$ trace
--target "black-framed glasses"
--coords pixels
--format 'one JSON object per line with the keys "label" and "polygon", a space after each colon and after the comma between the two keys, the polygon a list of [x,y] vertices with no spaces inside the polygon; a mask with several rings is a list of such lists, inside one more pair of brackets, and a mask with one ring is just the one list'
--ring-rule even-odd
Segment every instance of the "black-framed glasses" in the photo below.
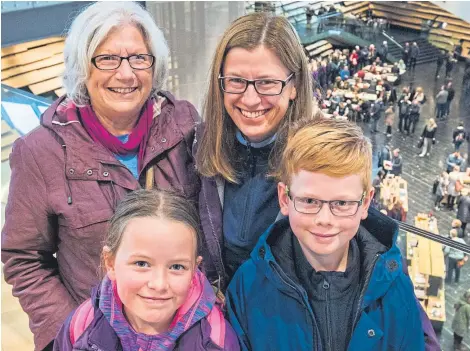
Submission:
{"label": "black-framed glasses", "polygon": [[257,93],[261,95],[273,96],[280,95],[286,85],[287,85],[294,75],[292,72],[285,80],[273,79],[261,79],[249,80],[244,78],[231,76],[218,76],[222,90],[226,93],[233,94],[243,94],[247,89],[249,85],[253,85]]}
{"label": "black-framed glasses", "polygon": [[148,69],[152,67],[155,61],[155,57],[150,54],[137,54],[123,57],[116,55],[98,55],[92,58],[91,61],[95,67],[101,70],[114,70],[120,67],[123,60],[127,60],[131,68],[137,70],[143,70]]}
{"label": "black-framed glasses", "polygon": [[308,197],[296,197],[292,195],[287,185],[286,188],[286,193],[290,200],[293,201],[295,210],[300,213],[305,214],[318,214],[322,208],[324,204],[328,204],[331,212],[334,216],[343,217],[348,217],[356,215],[359,208],[363,203],[366,193],[367,192],[363,192],[361,199],[357,201],[343,200],[333,200],[329,201],[316,199]]}

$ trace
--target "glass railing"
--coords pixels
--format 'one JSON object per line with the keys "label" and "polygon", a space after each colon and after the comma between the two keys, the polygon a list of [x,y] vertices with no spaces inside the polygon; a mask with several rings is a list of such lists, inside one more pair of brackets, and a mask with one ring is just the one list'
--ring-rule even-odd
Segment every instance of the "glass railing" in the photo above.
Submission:
{"label": "glass railing", "polygon": [[429,214],[420,213],[414,218],[409,218],[408,222],[413,224],[399,222],[400,232],[397,241],[405,261],[408,273],[413,284],[416,297],[429,318],[437,336],[442,349],[447,350],[453,349],[451,330],[456,308],[465,293],[470,287],[470,262],[465,262],[464,257],[470,255],[470,246],[458,241],[469,240],[465,238],[460,240],[450,239],[447,235],[439,234],[437,219]]}

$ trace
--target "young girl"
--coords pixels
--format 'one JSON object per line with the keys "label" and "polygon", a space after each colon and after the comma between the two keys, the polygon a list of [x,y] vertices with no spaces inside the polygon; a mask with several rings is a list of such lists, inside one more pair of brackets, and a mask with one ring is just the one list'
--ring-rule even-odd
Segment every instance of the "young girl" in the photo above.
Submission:
{"label": "young girl", "polygon": [[99,286],[93,291],[91,299],[84,302],[66,321],[55,340],[54,350],[100,350],[104,351],[119,350],[159,351],[166,350],[239,350],[238,341],[231,327],[225,320],[217,304],[213,288],[198,268],[202,258],[197,255],[200,237],[198,217],[194,206],[185,199],[168,192],[140,190],[130,194],[119,204],[111,221],[102,254],[103,262],[107,273]]}

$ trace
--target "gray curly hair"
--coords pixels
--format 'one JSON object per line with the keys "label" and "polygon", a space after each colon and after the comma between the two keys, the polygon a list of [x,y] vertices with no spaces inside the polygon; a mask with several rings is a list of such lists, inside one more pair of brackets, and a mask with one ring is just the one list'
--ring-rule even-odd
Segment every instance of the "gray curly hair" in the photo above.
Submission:
{"label": "gray curly hair", "polygon": [[155,56],[155,65],[153,69],[153,91],[160,91],[165,83],[168,73],[168,59],[169,51],[166,41],[162,32],[155,23],[148,11],[141,6],[134,2],[97,2],[84,9],[74,20],[68,32],[64,49],[65,71],[63,75],[63,83],[67,95],[78,106],[84,106],[91,102],[86,87],[86,82],[90,76],[91,66],[91,59],[95,51],[113,29],[126,24],[135,25],[142,33],[151,54]]}

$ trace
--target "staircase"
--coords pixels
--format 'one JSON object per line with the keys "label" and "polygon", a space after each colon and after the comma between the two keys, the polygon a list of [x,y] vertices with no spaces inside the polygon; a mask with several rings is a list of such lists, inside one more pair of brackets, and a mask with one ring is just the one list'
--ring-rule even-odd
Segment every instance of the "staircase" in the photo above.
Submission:
{"label": "staircase", "polygon": [[[411,46],[413,42],[416,42],[419,47],[420,53],[417,59],[417,64],[429,63],[435,61],[440,52],[438,48],[431,44],[424,38],[413,38],[415,39],[407,40]],[[398,46],[394,45],[389,47],[389,53],[396,58],[401,59],[402,55],[401,49]],[[401,41],[400,44],[404,47],[405,45],[405,41]]]}

